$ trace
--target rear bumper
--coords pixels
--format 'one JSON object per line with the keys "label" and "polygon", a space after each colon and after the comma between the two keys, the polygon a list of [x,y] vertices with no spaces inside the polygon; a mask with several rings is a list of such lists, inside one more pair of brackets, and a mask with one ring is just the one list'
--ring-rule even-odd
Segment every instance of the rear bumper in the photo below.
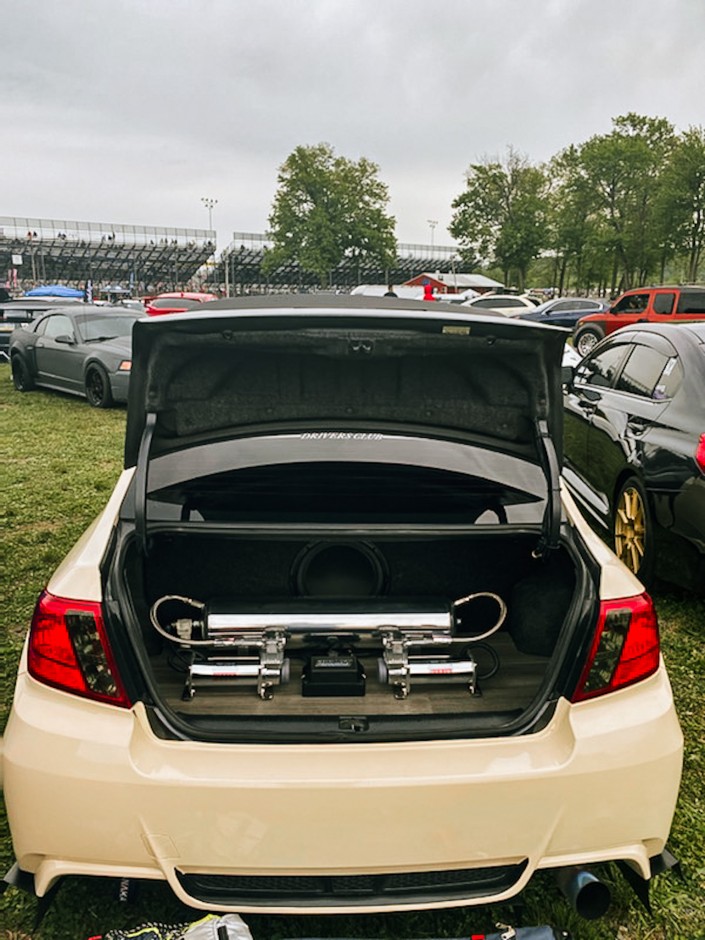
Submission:
{"label": "rear bumper", "polygon": [[43,687],[21,673],[2,752],[5,798],[19,868],[34,874],[36,892],[43,896],[57,877],[68,874],[164,879],[187,905],[214,910],[347,913],[448,907],[504,900],[522,890],[535,870],[625,859],[648,878],[649,858],[664,849],[680,782],[682,739],[664,669],[638,686],[575,707],[561,700],[550,725],[534,736],[508,739],[393,744],[233,746],[156,740],[141,705],[127,711],[81,701]]}

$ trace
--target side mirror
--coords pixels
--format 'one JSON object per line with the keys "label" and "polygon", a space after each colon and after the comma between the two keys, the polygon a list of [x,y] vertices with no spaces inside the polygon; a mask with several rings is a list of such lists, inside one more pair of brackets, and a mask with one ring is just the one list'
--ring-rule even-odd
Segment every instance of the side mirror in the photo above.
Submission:
{"label": "side mirror", "polygon": [[55,342],[58,344],[70,345],[74,345],[75,341],[73,337],[67,334],[61,334],[55,337]]}
{"label": "side mirror", "polygon": [[571,365],[562,365],[561,370],[562,384],[569,388],[572,386],[573,379],[575,372],[575,367]]}

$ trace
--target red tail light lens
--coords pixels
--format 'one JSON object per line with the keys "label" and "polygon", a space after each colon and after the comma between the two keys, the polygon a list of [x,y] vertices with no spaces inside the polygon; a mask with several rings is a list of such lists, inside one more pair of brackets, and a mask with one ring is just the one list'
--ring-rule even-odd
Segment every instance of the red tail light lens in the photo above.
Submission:
{"label": "red tail light lens", "polygon": [[601,602],[598,624],[587,661],[572,701],[577,702],[596,697],[633,684],[653,674],[659,666],[660,646],[658,623],[652,600],[647,593],[635,597]]}
{"label": "red tail light lens", "polygon": [[68,600],[44,592],[38,600],[31,624],[28,654],[28,669],[33,678],[50,686],[85,697],[123,707],[130,707],[130,703],[120,679],[106,635],[100,603]]}

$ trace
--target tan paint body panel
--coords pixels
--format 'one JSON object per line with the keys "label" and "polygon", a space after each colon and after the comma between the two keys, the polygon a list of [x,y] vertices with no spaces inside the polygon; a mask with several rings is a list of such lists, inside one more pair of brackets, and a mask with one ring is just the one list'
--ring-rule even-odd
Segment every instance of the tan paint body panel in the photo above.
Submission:
{"label": "tan paint body panel", "polygon": [[[661,851],[667,837],[679,787],[682,740],[664,667],[655,676],[633,687],[574,707],[562,699],[550,725],[536,735],[505,739],[341,745],[220,745],[155,739],[140,704],[130,711],[88,702],[41,686],[22,671],[5,740],[5,796],[19,867],[34,873],[40,894],[61,874],[133,875],[164,879],[187,902],[174,871],[258,875],[439,870],[516,862],[528,857],[529,865],[520,882],[495,901],[520,891],[535,869],[618,858],[629,859],[647,876],[649,856]],[[329,912],[404,909],[397,905],[325,909]],[[266,905],[268,910],[301,913],[304,908]],[[424,905],[452,906],[469,901]],[[238,911],[260,910],[239,904]]]}

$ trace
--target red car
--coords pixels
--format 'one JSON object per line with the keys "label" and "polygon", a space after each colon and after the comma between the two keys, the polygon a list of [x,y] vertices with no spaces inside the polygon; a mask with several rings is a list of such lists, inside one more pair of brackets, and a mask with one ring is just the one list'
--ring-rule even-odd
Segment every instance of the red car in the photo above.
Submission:
{"label": "red car", "polygon": [[705,288],[694,286],[662,286],[629,290],[621,295],[608,310],[586,316],[579,321],[575,333],[574,345],[581,357],[586,356],[599,341],[621,327],[643,322],[661,323],[705,320]]}
{"label": "red car", "polygon": [[198,307],[202,303],[217,300],[217,295],[203,292],[166,292],[148,299],[146,303],[146,311],[149,316],[155,316],[184,311]]}

